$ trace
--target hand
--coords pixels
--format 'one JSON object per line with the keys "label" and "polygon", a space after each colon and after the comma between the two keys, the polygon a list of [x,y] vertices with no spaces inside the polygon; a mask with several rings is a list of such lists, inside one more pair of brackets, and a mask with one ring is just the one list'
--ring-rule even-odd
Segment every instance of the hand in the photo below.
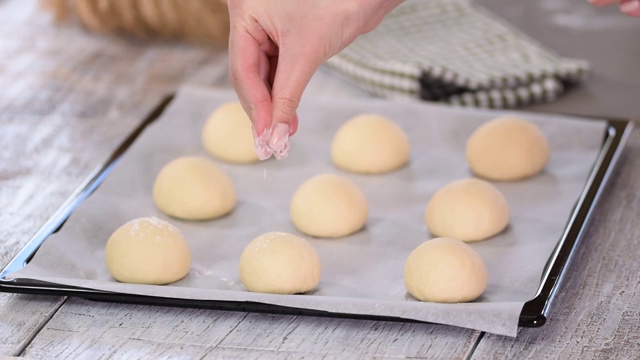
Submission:
{"label": "hand", "polygon": [[352,42],[357,36],[372,30],[381,22],[385,15],[403,1],[400,0],[229,0],[230,28],[229,52],[231,81],[245,110],[252,121],[258,154],[263,160],[274,154],[277,159],[286,157],[289,147],[289,137],[295,133],[298,125],[297,110],[303,91],[313,74],[322,63]]}
{"label": "hand", "polygon": [[602,6],[614,4],[619,4],[620,11],[628,15],[633,16],[640,16],[640,0],[587,0],[592,4],[598,6]]}

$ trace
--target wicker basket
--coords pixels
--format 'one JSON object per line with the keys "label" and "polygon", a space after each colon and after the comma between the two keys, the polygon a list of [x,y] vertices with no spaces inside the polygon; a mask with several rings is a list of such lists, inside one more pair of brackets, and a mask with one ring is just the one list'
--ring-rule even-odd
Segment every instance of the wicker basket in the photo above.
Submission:
{"label": "wicker basket", "polygon": [[211,43],[226,44],[228,40],[229,28],[228,10],[226,0],[41,0],[43,6],[52,12],[58,21],[66,21],[76,19],[86,28],[92,31],[100,33],[109,33],[128,34],[143,38],[161,37]]}

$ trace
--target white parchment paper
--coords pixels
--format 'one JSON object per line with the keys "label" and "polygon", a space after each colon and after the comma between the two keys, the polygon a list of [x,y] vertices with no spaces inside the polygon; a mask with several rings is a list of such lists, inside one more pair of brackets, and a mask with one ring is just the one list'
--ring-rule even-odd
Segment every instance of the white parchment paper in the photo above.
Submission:
{"label": "white parchment paper", "polygon": [[[418,302],[406,293],[403,281],[404,261],[414,248],[430,238],[423,217],[427,201],[436,190],[454,180],[471,176],[464,157],[466,139],[478,125],[502,113],[492,111],[461,109],[411,102],[393,102],[369,99],[306,99],[299,109],[300,127],[293,140],[290,156],[282,161],[271,160],[253,165],[231,165],[216,161],[234,180],[238,196],[238,205],[231,215],[214,221],[190,222],[169,218],[154,208],[151,192],[155,176],[163,165],[179,156],[194,155],[207,156],[200,144],[200,131],[208,115],[219,105],[236,97],[232,92],[184,87],[159,119],[147,128],[120,160],[102,185],[77,208],[61,230],[47,240],[30,263],[11,276],[117,292],[188,299],[249,301],[343,313],[391,316],[459,326],[510,336],[516,336],[519,313],[524,303],[535,295],[545,263],[561,235],[599,151],[605,130],[605,121],[584,120],[548,115],[520,114],[539,125],[549,139],[552,157],[545,171],[532,179],[513,183],[495,183],[508,200],[512,217],[508,229],[492,239],[470,244],[486,261],[490,282],[483,296],[474,302],[463,304],[439,304]],[[239,280],[238,263],[242,250],[256,236],[269,231],[283,231],[299,234],[289,221],[289,201],[300,183],[314,175],[326,172],[338,173],[353,179],[366,194],[371,211],[365,230],[343,239],[309,239],[319,252],[323,267],[320,285],[313,293],[304,295],[273,295],[247,292]],[[156,216],[179,227],[187,239],[193,256],[192,272],[182,280],[166,286],[153,286],[118,283],[109,276],[104,259],[104,246],[111,233],[127,221],[144,216]],[[351,116],[371,112],[388,116],[404,128],[412,143],[410,166],[393,173],[376,176],[353,175],[336,169],[330,162],[330,143],[337,128]]]}

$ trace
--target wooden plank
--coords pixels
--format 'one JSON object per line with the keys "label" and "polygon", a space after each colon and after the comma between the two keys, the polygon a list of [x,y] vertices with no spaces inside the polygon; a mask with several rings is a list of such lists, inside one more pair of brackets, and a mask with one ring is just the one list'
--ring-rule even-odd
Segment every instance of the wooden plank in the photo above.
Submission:
{"label": "wooden plank", "polygon": [[[0,22],[6,20],[4,28],[0,23],[0,35],[5,35],[29,22],[29,31],[20,33],[13,45],[20,47],[13,53],[16,65],[0,67],[0,84],[11,90],[0,93],[0,120],[2,143],[9,152],[3,152],[3,160],[20,159],[20,162],[2,161],[0,202],[9,205],[0,215],[0,237],[3,241],[2,259],[5,264],[71,193],[88,173],[104,159],[110,151],[160,97],[181,83],[225,83],[226,63],[213,52],[177,44],[145,44],[114,38],[105,39],[80,33],[74,28],[49,29],[49,22],[33,10],[17,20],[8,16],[18,11],[18,1],[8,1],[0,9]],[[186,351],[195,356],[204,355],[214,357],[262,357],[282,352],[255,350],[245,351],[240,348],[216,349],[217,336],[227,335],[245,314],[128,306],[101,304],[74,299],[55,318],[25,353],[27,357],[56,357],[105,358],[115,354],[126,357],[174,357]],[[0,353],[18,354],[60,306],[63,298],[3,295],[3,323],[0,330]],[[337,93],[340,88],[318,79],[310,87],[309,93]],[[470,341],[469,331],[457,332],[455,344],[461,354],[466,350],[461,338]],[[216,325],[207,332],[198,326],[204,322]],[[182,318],[180,335],[171,325]],[[286,358],[304,354],[297,351],[284,353]],[[342,338],[323,339],[328,346]],[[39,46],[19,46],[36,42]],[[406,343],[413,333],[407,331]]]}
{"label": "wooden plank", "polygon": [[[640,252],[640,208],[640,133],[636,130],[617,170],[597,209],[593,220],[573,261],[562,292],[554,302],[549,322],[541,329],[521,329],[516,339],[487,335],[483,338],[474,354],[474,358],[507,358],[530,359],[548,358],[575,359],[613,358],[628,359],[637,358],[640,353],[640,318],[638,274],[640,266],[633,255]],[[590,60],[594,76],[578,88],[573,89],[555,103],[534,106],[530,109],[597,116],[639,117],[640,111],[637,95],[640,90],[640,63],[631,60],[638,56],[638,48],[628,48],[640,29],[640,21],[621,14],[616,6],[597,8],[585,2],[579,3],[567,0],[551,2],[509,2],[501,0],[478,0],[483,4],[544,44],[566,56],[573,56]]]}
{"label": "wooden plank", "polygon": [[[197,309],[188,309],[133,305],[103,303],[74,298],[70,298],[67,303],[46,325],[25,351],[23,356],[37,358],[85,358],[90,359],[132,357],[156,358],[158,356],[166,357],[172,354],[185,354],[197,358],[206,354],[208,346],[214,346],[225,338],[246,314],[239,312],[226,312]],[[162,346],[148,346],[158,344]]]}
{"label": "wooden plank", "polygon": [[595,212],[593,220],[587,231],[562,285],[563,289],[553,303],[549,321],[544,327],[537,329],[521,329],[516,339],[487,334],[480,343],[472,358],[507,358],[530,359],[555,358],[568,359],[637,359],[640,351],[640,265],[636,258],[640,251],[640,180],[640,130],[635,130],[608,187],[605,191]]}
{"label": "wooden plank", "polygon": [[[0,135],[0,205],[0,264],[4,265],[68,196],[82,179],[130,129],[160,96],[182,83],[219,84],[227,65],[219,52],[172,43],[146,43],[118,38],[95,37],[78,31],[75,27],[51,28],[48,17],[37,12],[32,1],[4,0],[0,5],[0,55],[7,59],[0,62]],[[25,356],[51,358],[55,355],[80,358],[201,356],[207,358],[303,358],[392,357],[463,358],[479,335],[475,332],[442,326],[251,314],[108,304],[71,299],[52,319],[26,351]],[[633,138],[634,147],[616,181],[615,190],[609,189],[585,240],[584,246],[573,265],[576,281],[557,301],[549,324],[543,329],[524,329],[516,340],[487,335],[481,343],[477,357],[576,357],[634,357],[638,352],[637,274],[638,266],[633,264],[628,254],[637,253],[639,234],[632,215],[638,218],[638,188],[632,181],[640,177],[637,131]],[[29,342],[61,304],[62,298],[8,295],[0,296],[0,353],[13,354]],[[307,96],[334,93],[335,89],[313,81]],[[591,91],[581,91],[583,102],[598,107]],[[623,89],[627,94],[608,98],[623,101],[634,92]],[[558,103],[571,102],[576,96],[571,94]],[[621,91],[613,80],[606,88]],[[622,243],[615,242],[621,233],[627,236]]]}
{"label": "wooden plank", "polygon": [[[4,267],[95,167],[105,160],[111,151],[163,95],[183,83],[212,84],[225,75],[227,66],[221,52],[173,43],[142,43],[119,38],[107,38],[90,35],[73,27],[53,27],[48,15],[37,9],[37,1],[0,1],[0,89],[0,232],[0,267]],[[0,294],[0,354],[18,354],[60,306],[64,298]]]}
{"label": "wooden plank", "polygon": [[45,326],[24,352],[25,357],[80,358],[96,359],[107,358],[142,357],[149,358],[179,357],[196,358],[202,357],[243,358],[297,358],[309,355],[313,358],[393,357],[398,358],[463,358],[476,340],[480,332],[446,326],[430,324],[402,323],[248,313],[103,303],[71,298],[65,304]]}
{"label": "wooden plank", "polygon": [[410,323],[361,320],[256,314],[249,314],[218,347],[245,348],[249,349],[294,352],[301,351],[308,353],[329,355],[346,358],[371,357],[425,358],[462,358],[473,345],[480,333],[476,331],[448,326],[433,324]]}
{"label": "wooden plank", "polygon": [[11,294],[0,294],[0,355],[18,355],[31,341],[42,327],[42,325],[48,321],[62,304],[66,298],[51,296],[42,296]]}
{"label": "wooden plank", "polygon": [[[137,43],[120,39],[94,37],[72,28],[51,28],[49,21],[34,9],[20,24],[11,16],[26,4],[34,2],[6,1],[0,5],[0,37],[14,41],[0,42],[0,53],[12,53],[14,60],[10,63],[3,62],[0,67],[0,140],[0,203],[3,207],[0,217],[0,238],[3,242],[0,252],[0,264],[5,264],[46,219],[55,211],[89,172],[104,161],[112,150],[165,94],[176,89],[182,83],[213,83],[227,75],[227,65],[223,54],[205,49],[172,44]],[[15,31],[19,27],[24,27],[28,22],[29,31]],[[25,45],[16,49],[17,43]]]}
{"label": "wooden plank", "polygon": [[[28,357],[67,357],[94,358],[123,357],[171,357],[186,353],[190,357],[215,357],[295,358],[311,356],[311,358],[340,357],[343,352],[354,356],[399,357],[462,358],[476,340],[478,332],[436,325],[392,323],[301,317],[236,313],[225,313],[192,309],[178,309],[97,303],[71,298],[46,325],[23,354]],[[362,96],[363,92],[336,79],[323,69],[310,85],[306,96]],[[130,103],[123,100],[115,105],[122,107],[107,113],[133,112],[138,110],[125,107]],[[199,323],[215,316],[214,326],[203,332]],[[111,99],[104,98],[99,101],[84,103],[86,107],[101,107]],[[88,121],[87,132],[104,129],[94,121]],[[122,66],[116,58],[102,65],[109,68]],[[79,108],[72,115],[79,116],[87,113],[87,109]],[[216,82],[228,86],[228,80],[224,76]],[[95,139],[81,143],[85,145],[101,140],[99,134]],[[71,101],[79,107],[86,98]],[[115,121],[109,116],[109,122],[111,127]],[[107,88],[114,88],[116,84],[109,84]],[[218,67],[225,63],[218,60]]]}

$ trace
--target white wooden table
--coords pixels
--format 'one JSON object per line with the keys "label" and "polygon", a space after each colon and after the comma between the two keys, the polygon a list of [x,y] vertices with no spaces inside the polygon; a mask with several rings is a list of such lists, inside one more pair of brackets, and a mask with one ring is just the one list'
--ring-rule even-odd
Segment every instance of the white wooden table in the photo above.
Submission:
{"label": "white wooden table", "polygon": [[[549,321],[543,328],[520,330],[516,339],[441,325],[402,323],[291,316],[104,303],[61,297],[0,294],[0,355],[34,358],[265,358],[423,358],[427,359],[540,358],[640,358],[640,263],[636,259],[640,244],[640,130],[635,130],[572,264],[562,291],[554,303]],[[135,126],[161,97],[183,83],[229,87],[225,49],[211,49],[167,42],[147,42],[87,34],[74,27],[53,27],[48,16],[39,11],[32,0],[0,0],[0,264],[3,268],[84,179]],[[532,107],[533,110],[640,118],[640,20],[627,19],[613,10],[597,11],[584,2],[565,0],[532,2],[500,0],[482,0],[484,4],[545,44],[567,55],[586,58],[594,65],[594,78],[556,103]],[[367,96],[323,69],[313,81],[306,95]]]}

